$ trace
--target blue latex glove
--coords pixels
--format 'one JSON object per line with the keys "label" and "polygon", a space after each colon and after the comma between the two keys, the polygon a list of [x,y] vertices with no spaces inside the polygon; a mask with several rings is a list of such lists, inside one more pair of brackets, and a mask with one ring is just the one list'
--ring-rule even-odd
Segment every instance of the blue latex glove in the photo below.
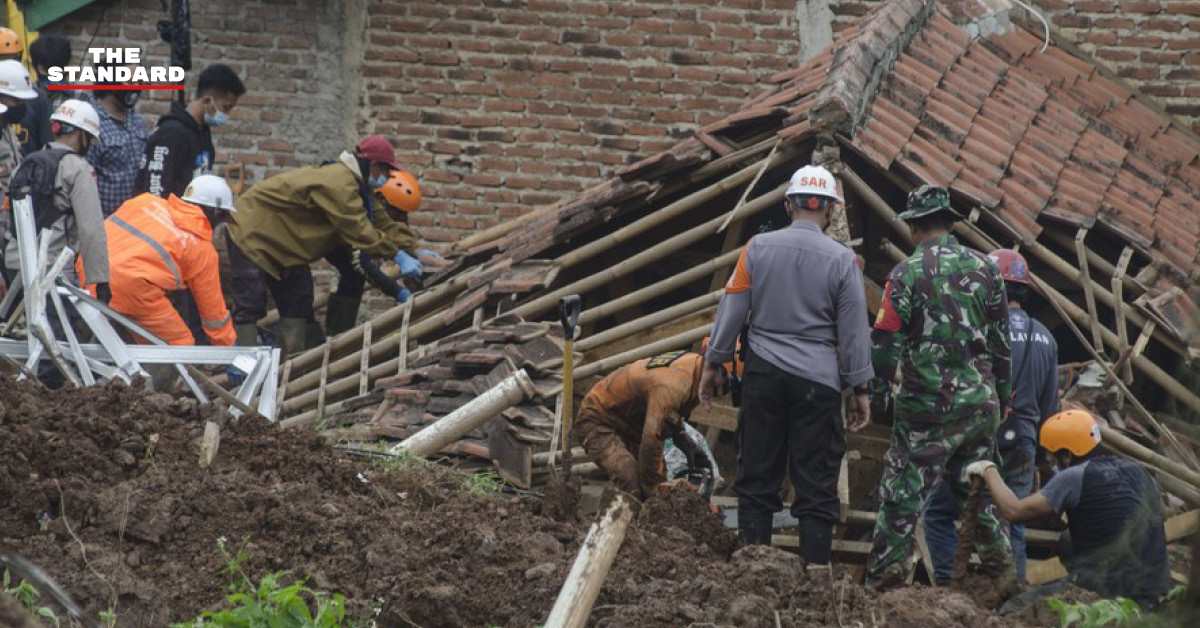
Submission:
{"label": "blue latex glove", "polygon": [[444,261],[444,258],[437,252],[427,248],[423,248],[421,249],[417,249],[415,252],[418,258],[426,257],[441,261]]}
{"label": "blue latex glove", "polygon": [[405,303],[411,296],[411,291],[406,288],[402,287],[399,292],[396,296],[397,303]]}
{"label": "blue latex glove", "polygon": [[423,274],[423,266],[421,262],[404,251],[399,251],[394,258],[395,263],[399,266],[402,276],[410,279],[419,280]]}
{"label": "blue latex glove", "polygon": [[239,386],[243,384],[247,376],[247,374],[232,365],[227,365],[225,368],[229,386],[231,388]]}

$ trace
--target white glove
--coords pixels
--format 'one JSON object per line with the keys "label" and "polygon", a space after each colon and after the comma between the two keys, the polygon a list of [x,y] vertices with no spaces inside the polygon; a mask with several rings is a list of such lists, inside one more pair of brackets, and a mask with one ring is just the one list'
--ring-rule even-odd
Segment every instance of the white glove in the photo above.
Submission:
{"label": "white glove", "polygon": [[982,478],[987,469],[992,468],[996,468],[997,465],[993,462],[988,460],[982,460],[969,464],[965,470],[965,474],[968,480],[974,477],[978,477]]}

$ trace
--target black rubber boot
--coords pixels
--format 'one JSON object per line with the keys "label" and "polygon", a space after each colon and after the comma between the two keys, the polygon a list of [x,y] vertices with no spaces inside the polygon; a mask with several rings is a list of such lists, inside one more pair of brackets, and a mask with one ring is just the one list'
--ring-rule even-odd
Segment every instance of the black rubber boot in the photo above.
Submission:
{"label": "black rubber boot", "polygon": [[771,545],[771,540],[773,516],[769,513],[745,513],[739,509],[738,518],[739,533],[746,545]]}
{"label": "black rubber boot", "polygon": [[799,530],[801,546],[801,553],[806,565],[810,566],[819,565],[828,565],[831,557],[832,537],[832,524],[827,521],[813,517],[805,517],[799,521]]}
{"label": "black rubber boot", "polygon": [[357,297],[351,298],[335,294],[331,294],[327,303],[325,321],[325,334],[330,337],[336,336],[352,328],[356,324],[361,299]]}
{"label": "black rubber boot", "polygon": [[306,332],[309,325],[308,320],[301,318],[285,318],[280,318],[279,325],[279,335],[281,339],[281,343],[284,355],[293,355],[305,350],[307,346],[306,339]]}
{"label": "black rubber boot", "polygon": [[234,325],[236,336],[236,345],[245,347],[256,346],[260,344],[258,334],[257,324],[252,323],[247,324],[238,324]]}

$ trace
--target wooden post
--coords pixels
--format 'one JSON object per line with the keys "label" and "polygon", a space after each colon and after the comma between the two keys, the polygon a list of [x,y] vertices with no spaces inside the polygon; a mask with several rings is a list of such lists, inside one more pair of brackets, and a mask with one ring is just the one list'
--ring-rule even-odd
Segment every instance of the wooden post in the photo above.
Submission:
{"label": "wooden post", "polygon": [[427,457],[436,453],[465,434],[487,422],[505,410],[537,394],[534,384],[522,368],[470,402],[451,413],[440,418],[390,449],[388,453],[395,454],[406,451],[420,457]]}
{"label": "wooden post", "polygon": [[628,527],[633,517],[633,508],[628,497],[621,493],[611,503],[601,518],[591,526],[545,624],[543,628],[583,628],[587,622],[605,579],[625,538]]}
{"label": "wooden post", "polygon": [[[1119,303],[1124,303],[1123,292],[1125,275],[1134,251],[1132,247],[1126,246],[1115,269],[1111,282],[1111,286],[1115,301]],[[1124,356],[1129,347],[1128,328],[1124,307],[1115,308],[1118,339],[1118,348],[1116,353],[1120,356]],[[1132,366],[1129,359],[1125,359],[1121,368],[1121,375],[1126,384],[1131,384],[1133,379]]]}
{"label": "wooden post", "polygon": [[[1081,227],[1077,232],[1074,243],[1079,265],[1079,282],[1084,290],[1094,347],[1103,355],[1105,347],[1101,331],[1101,324],[1097,313],[1094,285],[1090,276],[1090,268],[1087,258],[1087,247],[1084,241],[1089,231],[1087,227]],[[1116,310],[1122,310],[1121,304],[1117,304]]]}
{"label": "wooden post", "polygon": [[330,354],[332,344],[326,341],[320,372],[320,381],[318,390],[317,411],[318,421],[324,419],[325,405]]}
{"label": "wooden post", "polygon": [[281,410],[288,391],[288,386],[292,365],[292,361],[288,360],[283,365],[275,401],[276,415],[276,419],[282,418],[282,414]]}
{"label": "wooden post", "polygon": [[368,378],[369,368],[370,349],[372,330],[372,325],[366,325],[364,329],[363,338],[363,350],[361,353],[361,358],[359,374],[359,395],[364,395],[368,392],[369,384]]}
{"label": "wooden post", "polygon": [[401,325],[398,360],[397,373],[403,373],[407,368],[407,358],[409,334],[409,326],[411,314],[415,299],[415,295],[411,295],[404,307],[404,312]]}
{"label": "wooden post", "polygon": [[200,468],[206,468],[210,466],[218,453],[220,438],[220,429],[218,424],[208,420],[205,424],[201,445],[199,464]]}

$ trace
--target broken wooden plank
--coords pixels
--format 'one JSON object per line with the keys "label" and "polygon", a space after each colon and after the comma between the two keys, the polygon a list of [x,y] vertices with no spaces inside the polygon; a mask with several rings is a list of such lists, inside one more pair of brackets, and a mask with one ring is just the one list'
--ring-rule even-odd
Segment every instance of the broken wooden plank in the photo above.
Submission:
{"label": "broken wooden plank", "polygon": [[546,622],[544,628],[583,628],[591,614],[592,608],[610,569],[625,538],[628,527],[634,516],[634,507],[631,499],[624,494],[618,494],[598,521],[591,526]]}

